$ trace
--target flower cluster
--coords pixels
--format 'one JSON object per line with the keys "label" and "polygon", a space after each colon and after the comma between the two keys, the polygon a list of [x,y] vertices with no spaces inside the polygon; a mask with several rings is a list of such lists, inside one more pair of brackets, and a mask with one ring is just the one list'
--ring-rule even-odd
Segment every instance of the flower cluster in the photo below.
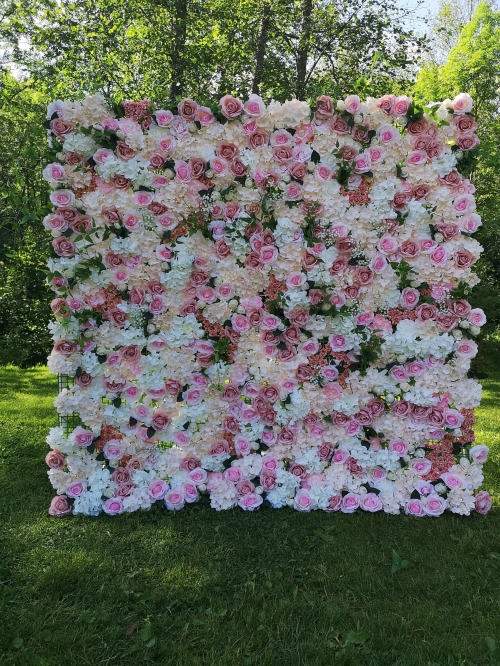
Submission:
{"label": "flower cluster", "polygon": [[469,371],[485,313],[469,305],[465,294],[478,280],[472,270],[482,248],[470,235],[482,224],[474,203],[474,186],[460,174],[459,165],[478,144],[469,95],[419,108],[406,96],[361,100],[355,95],[336,101],[321,95],[313,109],[298,100],[266,106],[256,94],[244,102],[226,94],[215,108],[185,98],[173,108],[156,109],[146,100],[109,107],[98,94],[77,102],[57,101],[49,104],[47,126],[55,160],[44,169],[54,209],[43,221],[51,235],[50,284],[54,292],[50,369],[75,379],[55,400],[59,415],[78,414],[82,424],[68,434],[56,427],[49,434],[48,474],[57,493],[49,513],[118,514],[151,507],[155,503],[175,511],[192,502],[206,501],[215,509],[293,506],[297,510],[405,512],[416,516],[489,511],[489,494],[479,490],[487,447],[474,442],[472,409],[480,403],[481,389]]}

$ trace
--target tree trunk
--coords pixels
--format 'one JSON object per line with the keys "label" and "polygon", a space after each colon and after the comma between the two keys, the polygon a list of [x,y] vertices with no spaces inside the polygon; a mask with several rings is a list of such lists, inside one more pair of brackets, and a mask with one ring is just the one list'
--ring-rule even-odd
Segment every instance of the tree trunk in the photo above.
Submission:
{"label": "tree trunk", "polygon": [[184,50],[186,42],[187,26],[188,0],[174,0],[173,5],[174,21],[171,72],[170,97],[173,100],[182,94],[183,90],[184,64]]}
{"label": "tree trunk", "polygon": [[307,68],[307,63],[309,52],[312,30],[312,22],[313,0],[303,0],[302,5],[302,17],[299,40],[296,61],[296,95],[298,99],[302,99],[305,95],[305,84]]}
{"label": "tree trunk", "polygon": [[254,74],[252,85],[252,93],[259,95],[261,81],[264,68],[264,60],[268,39],[271,14],[271,8],[268,0],[264,0],[262,10],[260,26],[256,54]]}

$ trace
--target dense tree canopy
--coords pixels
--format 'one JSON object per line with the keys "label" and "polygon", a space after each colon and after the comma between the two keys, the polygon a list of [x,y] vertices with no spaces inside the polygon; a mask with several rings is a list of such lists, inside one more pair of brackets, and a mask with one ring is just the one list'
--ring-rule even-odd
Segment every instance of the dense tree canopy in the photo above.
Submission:
{"label": "dense tree canopy", "polygon": [[[230,93],[244,95],[257,86],[267,98],[284,99],[294,95],[304,98],[326,88],[346,91],[360,75],[370,73],[374,84],[387,88],[393,85],[395,79],[407,79],[408,70],[419,56],[423,41],[406,28],[404,20],[409,14],[394,0],[292,0],[159,0],[48,0],[42,7],[29,2],[5,23],[17,60],[55,92],[69,96],[101,90],[113,97],[153,96],[157,99],[187,95],[198,97]],[[15,46],[19,39],[30,45],[29,49],[19,50]]]}

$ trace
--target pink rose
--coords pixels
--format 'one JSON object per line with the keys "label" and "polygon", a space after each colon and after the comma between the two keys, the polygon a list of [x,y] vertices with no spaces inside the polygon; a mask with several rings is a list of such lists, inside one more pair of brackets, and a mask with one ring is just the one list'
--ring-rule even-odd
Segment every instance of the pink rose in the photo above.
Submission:
{"label": "pink rose", "polygon": [[148,489],[148,493],[154,502],[155,501],[163,499],[165,495],[169,488],[168,484],[163,480],[159,479],[155,479],[149,484]]}
{"label": "pink rose", "polygon": [[188,122],[193,122],[196,118],[196,113],[198,106],[196,102],[189,98],[185,98],[178,103],[178,114]]}
{"label": "pink rose", "polygon": [[470,312],[468,316],[468,320],[475,326],[483,326],[486,322],[486,317],[483,310],[480,308],[473,308]]}
{"label": "pink rose", "polygon": [[52,499],[50,506],[48,511],[51,516],[60,517],[68,514],[72,512],[72,507],[68,504],[66,495],[58,495]]}
{"label": "pink rose", "polygon": [[82,447],[86,447],[90,446],[94,438],[92,431],[86,430],[80,426],[77,426],[69,436],[69,440],[73,442],[77,446]]}
{"label": "pink rose", "polygon": [[419,360],[416,360],[406,364],[405,367],[408,377],[417,377],[423,374],[426,370],[426,364]]}
{"label": "pink rose", "polygon": [[214,122],[215,118],[212,111],[207,107],[203,106],[199,106],[196,111],[196,119],[203,127],[208,126]]}
{"label": "pink rose", "polygon": [[456,115],[468,113],[472,110],[472,106],[473,102],[471,97],[466,93],[461,93],[456,96],[452,102],[452,107]]}
{"label": "pink rose", "polygon": [[340,510],[342,503],[342,495],[338,494],[329,497],[327,506],[325,509],[326,512],[334,512]]}
{"label": "pink rose", "polygon": [[474,462],[482,464],[482,463],[486,462],[488,456],[489,448],[484,445],[477,445],[470,448],[469,453],[471,458]]}
{"label": "pink rose", "polygon": [[475,263],[476,259],[468,250],[458,250],[453,256],[455,267],[461,269],[465,269],[471,267]]}
{"label": "pink rose", "polygon": [[428,161],[428,157],[427,153],[423,150],[416,150],[409,152],[404,162],[408,166],[419,166],[426,163]]}
{"label": "pink rose", "polygon": [[345,351],[347,349],[347,345],[345,337],[341,335],[330,335],[329,338],[329,344],[333,352]]}
{"label": "pink rose", "polygon": [[167,428],[171,424],[171,419],[168,413],[165,410],[159,409],[155,411],[151,420],[151,424],[155,431],[161,432]]}
{"label": "pink rose", "polygon": [[414,309],[418,303],[420,297],[420,293],[417,289],[409,287],[403,288],[400,298],[400,302],[401,306],[407,309]]}
{"label": "pink rose", "polygon": [[63,469],[66,464],[66,460],[62,453],[58,450],[54,449],[47,454],[45,458],[46,464],[52,469]]}
{"label": "pink rose", "polygon": [[155,314],[160,314],[164,312],[166,308],[166,304],[162,295],[155,295],[149,304],[148,309],[150,313]]}
{"label": "pink rose", "polygon": [[376,493],[367,493],[360,496],[359,500],[359,504],[360,508],[366,511],[370,512],[374,512],[378,511],[382,509],[382,503],[379,497]]}
{"label": "pink rose", "polygon": [[107,514],[111,516],[122,514],[124,511],[123,501],[121,497],[113,497],[115,498],[110,498],[103,502],[102,506],[102,510]]}
{"label": "pink rose", "polygon": [[309,492],[306,488],[301,488],[295,493],[294,504],[294,508],[302,512],[307,512],[311,511],[314,505],[314,502]]}
{"label": "pink rose", "polygon": [[329,442],[324,441],[318,448],[318,456],[320,460],[327,461],[331,460],[334,453],[335,448],[333,444]]}
{"label": "pink rose", "polygon": [[408,443],[402,440],[390,440],[388,447],[389,451],[397,454],[398,456],[403,457],[408,454]]}
{"label": "pink rose", "polygon": [[435,305],[427,303],[423,303],[417,307],[415,311],[417,318],[421,321],[434,320],[437,315],[437,309]]}
{"label": "pink rose", "polygon": [[407,113],[408,109],[412,102],[411,98],[408,97],[404,95],[402,96],[397,96],[394,102],[393,111],[394,115],[398,116],[402,116]]}
{"label": "pink rose", "polygon": [[441,478],[447,486],[451,489],[455,488],[462,489],[466,486],[465,480],[462,476],[452,473],[446,472],[441,474]]}
{"label": "pink rose", "polygon": [[71,257],[75,254],[76,250],[76,246],[73,241],[68,238],[64,236],[60,236],[53,239],[51,244],[55,252],[58,256],[67,258]]}
{"label": "pink rose", "polygon": [[492,506],[491,498],[488,492],[484,491],[481,491],[475,495],[475,510],[479,513],[484,515],[489,512]]}
{"label": "pink rose", "polygon": [[85,480],[81,480],[83,481],[78,481],[70,482],[66,488],[66,492],[67,496],[71,498],[75,498],[79,496],[87,490],[87,484]]}
{"label": "pink rose", "polygon": [[243,103],[238,99],[230,95],[226,95],[220,99],[221,113],[229,120],[233,120],[239,116],[240,116],[244,109]]}
{"label": "pink rose", "polygon": [[328,165],[319,163],[316,167],[314,173],[314,177],[319,181],[325,183],[329,181],[332,177],[333,171]]}
{"label": "pink rose", "polygon": [[424,476],[428,474],[431,470],[432,466],[432,462],[425,458],[416,458],[411,461],[408,466],[411,471],[420,476]]}
{"label": "pink rose", "polygon": [[190,182],[192,178],[192,171],[190,165],[184,161],[179,161],[175,163],[174,168],[176,175],[177,180],[181,182],[186,183]]}
{"label": "pink rose", "polygon": [[249,95],[249,99],[245,102],[244,107],[246,114],[252,117],[258,117],[262,115],[265,111],[265,105],[261,97],[253,93]]}
{"label": "pink rose", "polygon": [[185,501],[189,503],[193,503],[199,500],[199,495],[198,490],[196,484],[188,481],[181,484],[181,486],[184,496]]}
{"label": "pink rose", "polygon": [[356,95],[348,95],[344,101],[345,109],[347,112],[354,115],[358,113],[361,107],[360,98]]}
{"label": "pink rose", "polygon": [[432,493],[427,496],[427,502],[424,506],[424,510],[426,515],[436,517],[442,514],[445,510],[447,506],[446,500],[435,493]]}
{"label": "pink rose", "polygon": [[297,182],[291,181],[293,182],[288,183],[286,187],[284,192],[283,197],[285,201],[300,201],[303,197],[303,187]]}
{"label": "pink rose", "polygon": [[247,511],[252,511],[258,508],[262,504],[263,500],[262,496],[258,494],[254,493],[245,494],[245,495],[239,499],[238,504],[241,508]]}
{"label": "pink rose", "polygon": [[405,511],[406,515],[410,515],[418,517],[421,517],[425,515],[425,508],[421,500],[417,499],[413,499],[408,502],[405,506]]}
{"label": "pink rose", "polygon": [[364,173],[369,172],[372,166],[371,161],[371,157],[369,152],[365,152],[358,155],[354,158],[355,171],[358,173]]}
{"label": "pink rose", "polygon": [[455,348],[457,355],[463,358],[474,358],[477,354],[478,349],[477,344],[472,340],[468,340],[466,339],[456,343]]}
{"label": "pink rose", "polygon": [[157,123],[160,127],[164,127],[169,125],[173,119],[173,115],[171,111],[165,110],[157,110],[154,114]]}
{"label": "pink rose", "polygon": [[104,446],[103,451],[104,456],[109,460],[118,460],[123,457],[125,449],[124,445],[118,440],[112,439],[107,442]]}
{"label": "pink rose", "polygon": [[376,106],[383,111],[386,115],[393,115],[393,111],[396,98],[394,94],[385,95],[378,100]]}
{"label": "pink rose", "polygon": [[386,146],[390,146],[394,144],[398,141],[400,137],[400,133],[398,129],[393,126],[388,124],[384,124],[377,129],[377,134],[379,137],[381,143]]}
{"label": "pink rose", "polygon": [[349,492],[344,496],[342,500],[341,511],[344,513],[354,513],[359,506],[360,495]]}
{"label": "pink rose", "polygon": [[241,479],[242,474],[241,472],[241,468],[237,467],[229,467],[224,471],[223,475],[225,480],[231,483],[238,483]]}
{"label": "pink rose", "polygon": [[185,503],[185,497],[184,492],[182,486],[177,486],[174,488],[172,488],[165,493],[164,499],[166,508],[170,510],[179,510],[183,508]]}
{"label": "pink rose", "polygon": [[343,449],[336,449],[334,453],[333,460],[334,463],[338,464],[342,464],[348,460],[349,456],[350,455],[348,451]]}

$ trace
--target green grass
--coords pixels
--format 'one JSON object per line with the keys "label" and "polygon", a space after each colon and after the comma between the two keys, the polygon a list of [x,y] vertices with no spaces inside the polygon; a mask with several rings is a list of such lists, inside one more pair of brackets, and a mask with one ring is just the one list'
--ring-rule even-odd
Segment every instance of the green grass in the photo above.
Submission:
{"label": "green grass", "polygon": [[[177,514],[157,510],[118,517],[53,519],[46,513],[52,494],[44,463],[46,431],[56,422],[52,404],[57,382],[43,369],[21,371],[9,368],[0,370],[0,619],[0,664],[63,666],[83,665],[122,666],[145,664],[183,666],[266,666],[397,665],[500,664],[500,404],[500,372],[486,381],[484,403],[478,411],[477,440],[493,447],[485,472],[485,487],[494,495],[495,507],[488,516],[457,517],[450,514],[434,520],[376,514],[352,515],[263,510],[251,515],[237,510],[219,513],[193,506]],[[393,550],[412,565],[391,574]]]}

